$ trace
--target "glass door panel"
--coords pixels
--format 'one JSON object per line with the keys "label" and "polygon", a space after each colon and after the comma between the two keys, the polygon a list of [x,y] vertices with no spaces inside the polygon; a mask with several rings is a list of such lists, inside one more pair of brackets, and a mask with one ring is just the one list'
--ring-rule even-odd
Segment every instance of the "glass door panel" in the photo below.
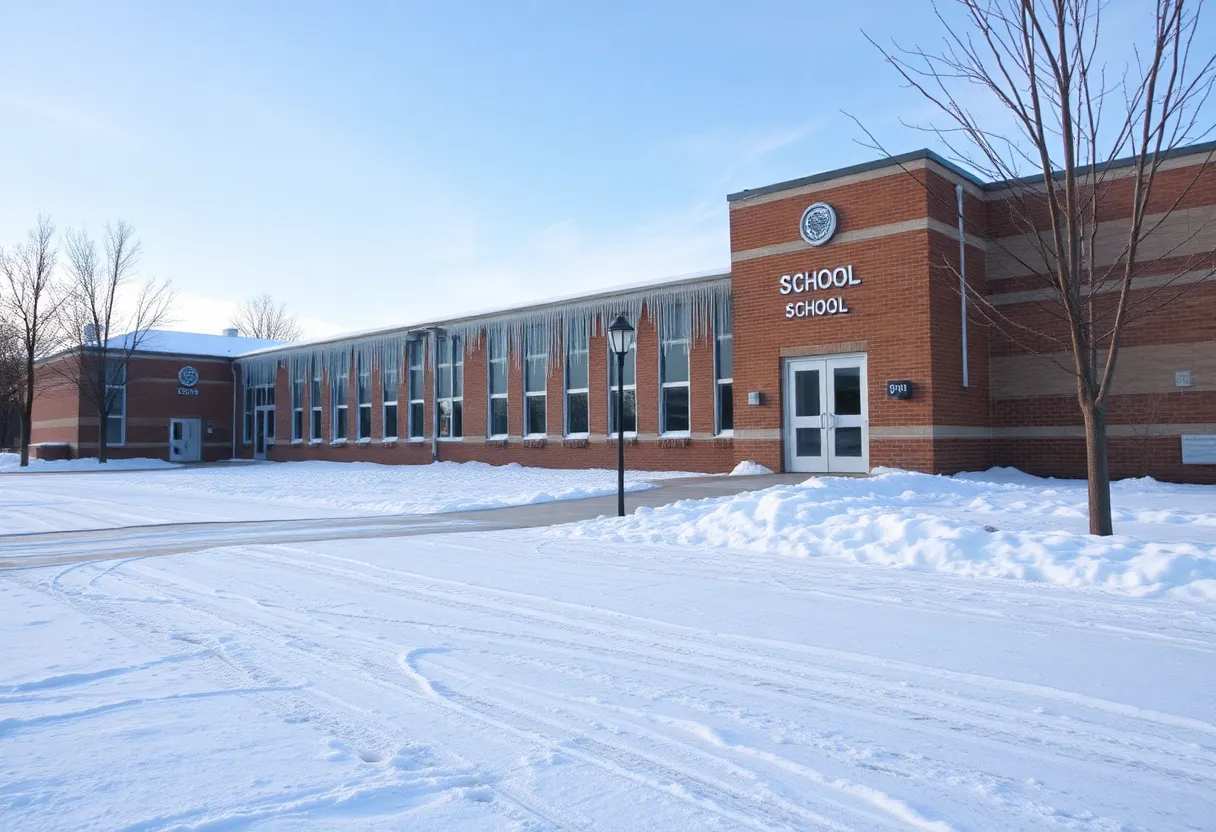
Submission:
{"label": "glass door panel", "polygon": [[829,469],[833,471],[850,472],[863,472],[868,470],[868,437],[867,398],[865,380],[865,357],[850,358],[834,358],[827,361],[831,382],[829,386],[828,419],[830,436],[829,441]]}
{"label": "glass door panel", "polygon": [[820,472],[827,470],[824,437],[825,366],[823,360],[792,360],[787,364],[786,393],[786,469],[792,471]]}

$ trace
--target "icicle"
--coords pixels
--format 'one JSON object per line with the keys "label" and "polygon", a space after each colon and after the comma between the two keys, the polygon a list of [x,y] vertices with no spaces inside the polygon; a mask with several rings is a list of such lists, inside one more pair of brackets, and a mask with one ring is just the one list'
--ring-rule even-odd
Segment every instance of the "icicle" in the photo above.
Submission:
{"label": "icicle", "polygon": [[[441,324],[449,336],[460,337],[465,354],[485,346],[487,337],[505,341],[516,369],[521,365],[527,332],[545,340],[548,360],[562,355],[568,339],[580,344],[597,334],[604,334],[617,315],[624,315],[636,328],[645,312],[663,333],[690,326],[691,337],[700,337],[729,323],[731,311],[731,280],[727,276],[671,285],[659,285],[615,295],[579,300]],[[401,368],[407,341],[420,338],[424,365],[429,366],[431,337],[424,337],[423,330],[402,331],[359,338],[335,345],[291,347],[271,357],[256,356],[237,360],[248,378],[267,379],[263,383],[272,383],[279,362],[296,370],[297,362],[318,364],[331,379],[340,372],[349,376],[352,359],[389,369]]]}

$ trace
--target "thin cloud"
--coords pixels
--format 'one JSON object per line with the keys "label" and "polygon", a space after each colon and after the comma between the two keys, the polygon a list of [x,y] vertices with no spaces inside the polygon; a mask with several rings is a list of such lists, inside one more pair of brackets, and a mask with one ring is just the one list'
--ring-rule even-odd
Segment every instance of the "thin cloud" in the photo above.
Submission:
{"label": "thin cloud", "polygon": [[136,143],[133,135],[115,124],[92,114],[83,109],[40,97],[8,93],[0,94],[0,112],[6,112],[15,120],[34,119],[52,127],[72,138],[96,140],[101,139],[123,144],[132,145]]}

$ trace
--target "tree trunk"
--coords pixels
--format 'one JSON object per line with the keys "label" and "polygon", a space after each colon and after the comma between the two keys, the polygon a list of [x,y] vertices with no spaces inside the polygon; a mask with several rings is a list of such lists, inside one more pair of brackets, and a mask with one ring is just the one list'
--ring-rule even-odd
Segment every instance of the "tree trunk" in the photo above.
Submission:
{"label": "tree trunk", "polygon": [[99,464],[105,464],[108,460],[108,446],[107,442],[108,422],[108,417],[104,407],[98,408],[98,460]]}
{"label": "tree trunk", "polygon": [[21,437],[19,467],[25,467],[29,466],[29,460],[32,426],[32,409],[35,385],[35,373],[32,355],[27,357],[26,370],[26,392],[22,406],[22,414]]}
{"label": "tree trunk", "polygon": [[1105,408],[1094,405],[1084,405],[1083,410],[1085,430],[1087,465],[1089,529],[1090,534],[1104,536],[1113,534],[1107,444]]}

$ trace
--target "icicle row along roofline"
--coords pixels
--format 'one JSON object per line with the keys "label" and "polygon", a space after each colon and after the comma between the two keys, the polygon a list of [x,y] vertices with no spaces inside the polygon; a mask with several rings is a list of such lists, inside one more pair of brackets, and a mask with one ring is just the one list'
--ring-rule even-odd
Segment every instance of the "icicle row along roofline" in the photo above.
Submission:
{"label": "icicle row along roofline", "polygon": [[731,314],[731,282],[729,276],[648,287],[635,291],[561,303],[365,336],[330,344],[306,345],[236,359],[249,386],[272,383],[279,367],[289,367],[293,374],[307,375],[309,366],[321,366],[330,379],[356,358],[376,368],[399,369],[406,343],[423,337],[429,330],[438,329],[462,340],[465,353],[481,345],[487,336],[505,338],[516,367],[522,355],[526,330],[539,327],[549,347],[548,355],[562,355],[567,339],[584,344],[592,334],[604,334],[616,315],[624,315],[635,327],[645,312],[659,327],[661,332],[678,325],[677,316],[690,315],[694,337],[704,336]]}

